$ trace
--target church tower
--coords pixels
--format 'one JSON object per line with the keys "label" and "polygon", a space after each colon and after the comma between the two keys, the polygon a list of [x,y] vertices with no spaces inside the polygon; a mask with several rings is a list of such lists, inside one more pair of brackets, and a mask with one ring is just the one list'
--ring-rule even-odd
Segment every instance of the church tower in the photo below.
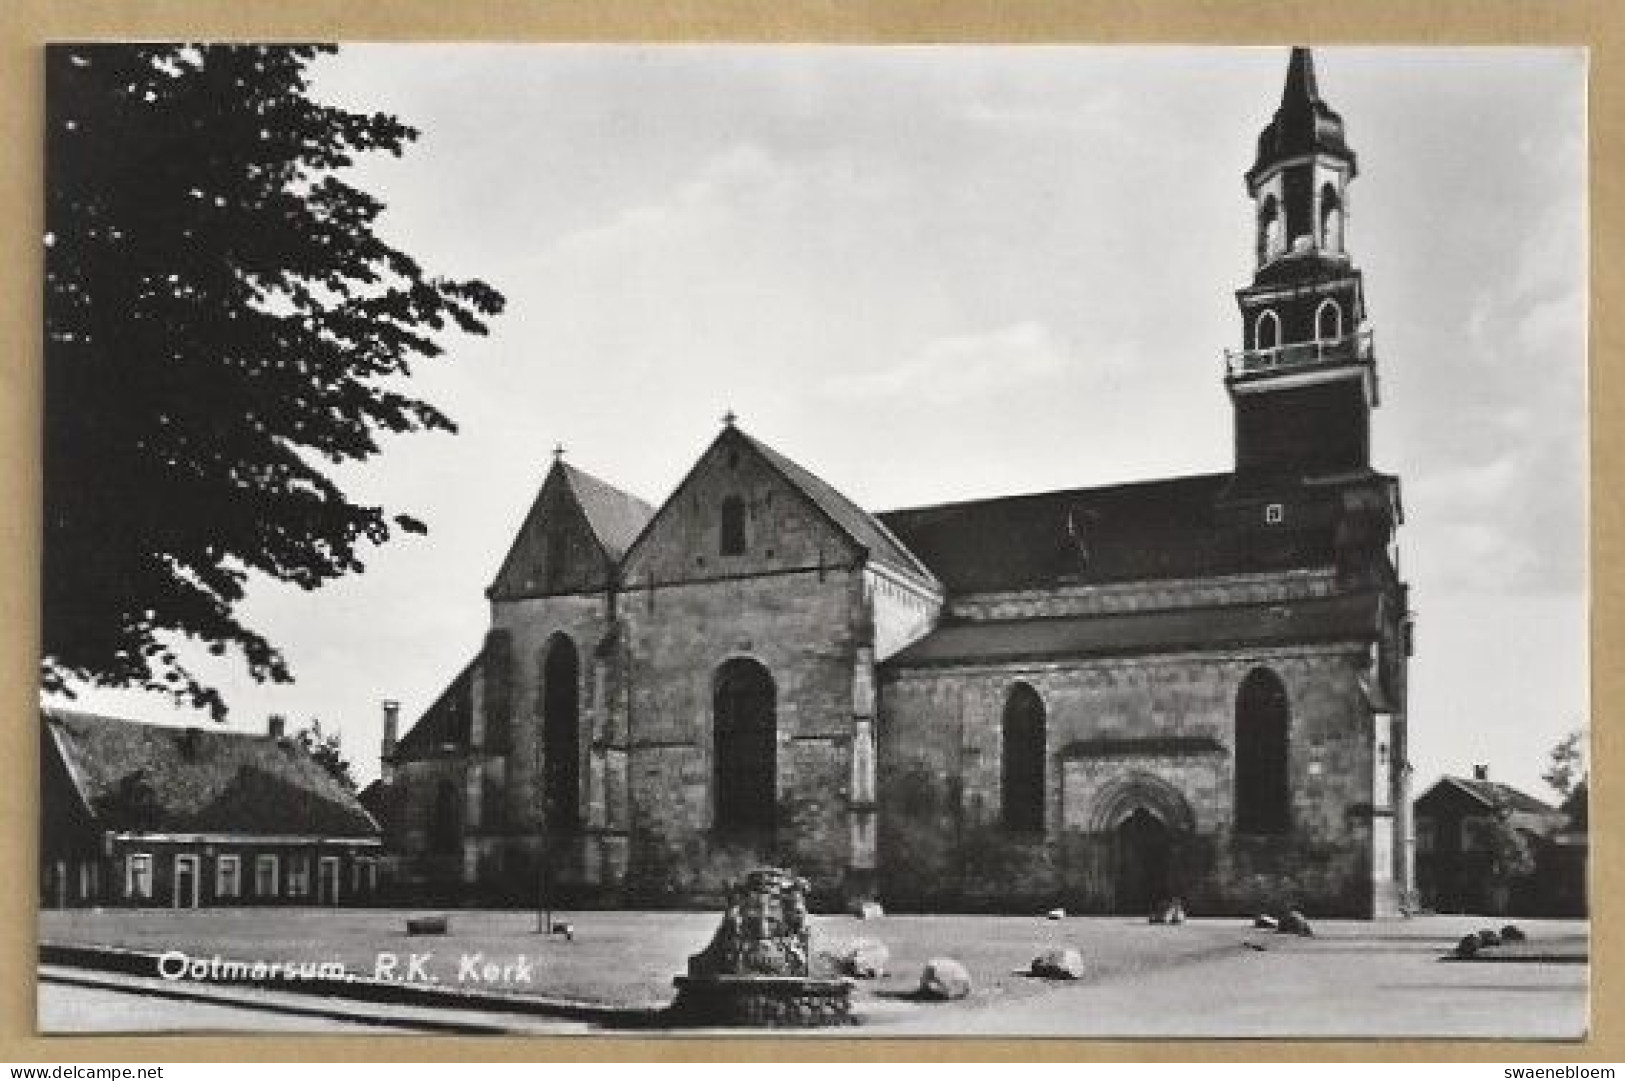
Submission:
{"label": "church tower", "polygon": [[1293,48],[1280,106],[1259,136],[1256,160],[1244,179],[1254,208],[1256,269],[1252,283],[1237,293],[1243,328],[1243,349],[1228,353],[1226,383],[1235,413],[1235,465],[1238,487],[1261,494],[1278,485],[1291,486],[1313,478],[1345,476],[1369,471],[1369,415],[1377,403],[1377,383],[1360,274],[1347,250],[1348,188],[1357,173],[1357,158],[1345,141],[1343,119],[1320,98],[1310,49]]}

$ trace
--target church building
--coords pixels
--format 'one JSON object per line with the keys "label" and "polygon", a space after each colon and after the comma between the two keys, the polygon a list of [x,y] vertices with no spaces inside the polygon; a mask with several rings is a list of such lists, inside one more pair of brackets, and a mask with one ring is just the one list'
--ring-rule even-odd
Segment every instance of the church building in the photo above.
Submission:
{"label": "church building", "polygon": [[897,910],[1143,912],[1175,896],[1193,913],[1249,912],[1290,905],[1314,913],[1369,917],[1400,912],[1411,890],[1406,685],[1412,622],[1393,547],[1402,513],[1398,478],[1372,468],[1369,432],[1379,386],[1361,275],[1347,250],[1349,189],[1358,169],[1339,115],[1320,98],[1310,51],[1293,49],[1281,101],[1244,178],[1256,224],[1256,273],[1237,293],[1242,335],[1221,370],[1235,419],[1232,471],[871,513],[731,419],[658,508],[557,458],[489,590],[490,626],[482,647],[404,736],[387,703],[382,782],[371,794],[402,889],[450,903],[709,906],[731,879],[762,863],[794,867],[825,907],[871,898]]}

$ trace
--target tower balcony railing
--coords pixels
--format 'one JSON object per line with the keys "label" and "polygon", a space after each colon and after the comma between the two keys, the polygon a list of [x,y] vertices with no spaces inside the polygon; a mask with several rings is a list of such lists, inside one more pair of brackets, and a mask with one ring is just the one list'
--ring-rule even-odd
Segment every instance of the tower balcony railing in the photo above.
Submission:
{"label": "tower balcony railing", "polygon": [[1241,350],[1225,350],[1229,378],[1236,378],[1317,367],[1327,365],[1371,362],[1373,354],[1372,330],[1363,329],[1339,338],[1290,343],[1267,349]]}

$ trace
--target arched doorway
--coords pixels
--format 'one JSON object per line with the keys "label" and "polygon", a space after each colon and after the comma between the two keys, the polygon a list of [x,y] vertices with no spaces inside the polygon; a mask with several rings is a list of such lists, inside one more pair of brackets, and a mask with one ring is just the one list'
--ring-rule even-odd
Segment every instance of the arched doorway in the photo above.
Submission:
{"label": "arched doorway", "polygon": [[1123,913],[1143,914],[1172,896],[1172,837],[1168,825],[1143,806],[1135,808],[1115,829],[1115,911]]}
{"label": "arched doorway", "polygon": [[714,827],[720,836],[762,841],[771,839],[776,825],[777,785],[776,687],[768,670],[755,660],[735,658],[718,667],[713,682],[714,760]]}
{"label": "arched doorway", "polygon": [[576,648],[569,638],[561,634],[552,638],[543,666],[543,734],[545,759],[544,792],[547,825],[551,828],[569,830],[580,826],[580,734],[579,711],[579,662]]}

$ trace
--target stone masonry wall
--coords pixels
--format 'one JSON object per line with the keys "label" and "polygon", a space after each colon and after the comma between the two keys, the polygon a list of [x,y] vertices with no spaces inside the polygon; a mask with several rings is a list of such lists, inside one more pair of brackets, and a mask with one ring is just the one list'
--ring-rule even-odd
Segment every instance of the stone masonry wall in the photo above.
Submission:
{"label": "stone masonry wall", "polygon": [[[1365,915],[1369,907],[1370,792],[1373,779],[1371,713],[1358,681],[1370,651],[1353,643],[1346,647],[1320,647],[956,668],[882,669],[880,704],[880,862],[882,899],[905,908],[1001,908],[1020,912],[1055,903],[1086,911],[1109,911],[1113,902],[1112,834],[1100,822],[1102,794],[1137,775],[1159,777],[1179,792],[1195,824],[1175,862],[1192,911],[1243,912],[1289,901],[1315,912]],[[1249,670],[1266,665],[1282,679],[1289,699],[1292,830],[1287,837],[1245,838],[1233,833],[1234,715],[1237,690]],[[1007,834],[999,823],[1002,710],[1011,686],[1019,680],[1034,687],[1046,707],[1046,829],[1041,836]]]}
{"label": "stone masonry wall", "polygon": [[[730,878],[761,862],[784,862],[809,879],[817,896],[838,894],[848,855],[847,809],[852,728],[855,571],[839,571],[687,583],[629,596],[625,614],[631,662],[629,712],[633,844],[631,873],[637,901],[646,904],[701,903],[716,899]],[[754,659],[770,672],[776,691],[778,813],[776,843],[768,852],[724,843],[713,838],[713,677],[721,663],[740,656]]]}

